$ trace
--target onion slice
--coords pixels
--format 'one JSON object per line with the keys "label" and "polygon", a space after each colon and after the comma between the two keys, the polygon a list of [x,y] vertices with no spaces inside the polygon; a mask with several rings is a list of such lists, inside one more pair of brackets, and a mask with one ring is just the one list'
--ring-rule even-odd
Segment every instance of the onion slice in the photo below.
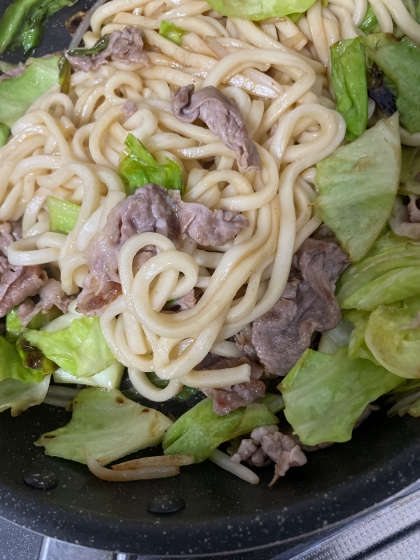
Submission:
{"label": "onion slice", "polygon": [[152,467],[140,468],[132,470],[114,470],[104,467],[89,454],[86,449],[82,448],[84,453],[87,465],[91,473],[95,475],[99,479],[112,482],[121,482],[139,480],[145,480],[171,477],[179,474],[179,468],[174,466],[160,467]]}
{"label": "onion slice", "polygon": [[82,21],[78,27],[76,33],[75,33],[69,46],[69,50],[77,48],[80,44],[82,40],[83,36],[88,29],[90,24],[91,17],[96,9],[103,5],[107,0],[98,0],[86,13]]}
{"label": "onion slice", "polygon": [[128,470],[135,470],[140,468],[163,467],[177,467],[190,465],[196,462],[193,455],[167,455],[165,456],[158,456],[136,459],[114,465],[110,468],[117,471]]}

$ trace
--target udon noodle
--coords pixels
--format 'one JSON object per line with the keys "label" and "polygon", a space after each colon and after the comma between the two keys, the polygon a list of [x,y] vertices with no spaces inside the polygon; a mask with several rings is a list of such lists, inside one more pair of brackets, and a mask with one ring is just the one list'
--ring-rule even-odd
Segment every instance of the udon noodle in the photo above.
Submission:
{"label": "udon noodle", "polygon": [[[141,233],[129,239],[120,250],[118,263],[123,294],[106,306],[100,320],[103,333],[114,356],[126,366],[135,388],[150,400],[161,401],[174,397],[184,385],[201,388],[221,387],[250,380],[250,366],[245,364],[225,370],[197,371],[193,369],[210,351],[225,357],[239,357],[242,353],[230,338],[270,309],[281,296],[287,281],[294,252],[322,223],[316,211],[315,164],[335,150],[343,141],[346,127],[342,117],[337,113],[329,78],[330,60],[329,47],[339,40],[356,37],[367,9],[367,0],[330,0],[327,7],[319,0],[295,23],[287,17],[256,22],[224,18],[201,0],[113,0],[96,9],[91,19],[91,30],[84,35],[85,46],[92,47],[101,36],[129,25],[143,29],[150,66],[111,62],[94,71],[73,73],[68,96],[53,88],[36,101],[24,116],[13,125],[11,141],[0,150],[0,221],[22,220],[23,238],[10,246],[9,259],[13,265],[49,264],[60,275],[63,289],[69,295],[78,293],[89,271],[83,254],[91,240],[105,224],[110,210],[126,196],[117,168],[128,132],[139,138],[159,163],[170,157],[182,167],[185,190],[184,200],[242,213],[251,225],[223,246],[202,248],[189,238],[178,251],[169,239],[157,233]],[[263,166],[261,172],[239,173],[235,155],[208,128],[180,122],[171,111],[171,91],[192,83],[197,90],[211,84],[236,101],[246,121],[250,136],[257,145]],[[370,0],[382,31],[392,31],[394,22],[414,41],[420,44],[420,27],[411,17],[401,0]],[[45,200],[50,195],[82,205],[76,226],[68,236],[51,232]],[[164,303],[188,293],[194,287],[204,293],[194,307],[177,313],[163,312]],[[188,31],[181,48],[158,34],[161,19]],[[133,258],[146,245],[155,245],[159,252],[133,273]],[[152,371],[170,383],[163,390],[154,386],[145,374]],[[132,100],[139,110],[127,118],[122,110],[125,100]],[[402,132],[405,144],[420,145],[420,136]]]}

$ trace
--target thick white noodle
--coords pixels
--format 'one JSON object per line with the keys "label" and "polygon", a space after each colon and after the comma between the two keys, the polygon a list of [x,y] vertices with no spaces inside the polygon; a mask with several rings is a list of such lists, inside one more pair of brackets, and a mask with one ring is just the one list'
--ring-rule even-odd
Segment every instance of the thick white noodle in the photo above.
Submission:
{"label": "thick white noodle", "polygon": [[[39,98],[13,127],[11,139],[0,151],[0,221],[22,219],[23,238],[9,246],[9,260],[13,265],[50,264],[61,273],[62,286],[67,294],[78,294],[89,271],[84,254],[90,242],[105,224],[110,211],[127,196],[117,170],[128,132],[139,139],[159,162],[169,157],[182,166],[185,189],[184,201],[205,204],[208,208],[242,212],[251,224],[223,247],[200,247],[190,239],[178,250],[170,240],[155,233],[141,233],[129,239],[120,250],[119,265],[122,295],[105,307],[99,321],[114,357],[127,367],[135,389],[151,400],[162,401],[173,397],[185,386],[211,388],[249,381],[251,368],[246,364],[230,369],[197,371],[193,370],[209,351],[236,359],[243,355],[230,338],[271,308],[281,295],[287,282],[293,254],[321,223],[312,206],[317,197],[314,182],[315,164],[335,150],[344,138],[345,122],[335,110],[330,81],[330,46],[339,40],[363,34],[358,28],[367,12],[367,0],[331,0],[326,7],[318,0],[295,24],[287,17],[258,22],[212,17],[209,7],[203,0],[112,0],[96,9],[91,18],[92,30],[84,34],[85,46],[92,46],[102,35],[129,25],[142,28],[151,65],[147,66],[111,62],[89,73],[74,72],[68,96],[59,92],[58,85]],[[261,173],[239,173],[235,155],[205,126],[180,122],[171,112],[171,91],[192,83],[198,89],[212,84],[237,102],[262,158]],[[420,26],[412,19],[401,0],[369,0],[383,31],[392,31],[395,22],[412,40],[420,45]],[[67,235],[51,232],[46,201],[49,195],[81,205],[75,228]],[[195,306],[177,313],[166,313],[164,305],[196,288],[201,296]],[[188,30],[180,47],[158,33],[162,19]],[[138,270],[133,266],[137,252],[150,244],[159,251]],[[145,373],[153,372],[170,383],[163,389],[155,388]],[[402,130],[402,140],[409,145],[420,145],[420,138]],[[127,118],[122,109],[125,100],[134,102],[138,110]]]}

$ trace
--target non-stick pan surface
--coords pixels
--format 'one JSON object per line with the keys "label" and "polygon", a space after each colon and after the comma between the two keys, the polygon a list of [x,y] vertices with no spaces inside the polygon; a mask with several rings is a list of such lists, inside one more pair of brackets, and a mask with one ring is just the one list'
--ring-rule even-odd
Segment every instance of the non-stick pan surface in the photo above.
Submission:
{"label": "non-stick pan surface", "polygon": [[[94,478],[82,464],[44,456],[42,448],[37,448],[32,444],[41,434],[64,424],[70,417],[63,409],[42,405],[30,409],[15,419],[5,412],[0,415],[0,515],[23,526],[60,539],[91,547],[152,555],[185,555],[208,554],[264,547],[314,531],[343,520],[377,504],[420,478],[420,420],[409,417],[388,419],[383,412],[375,413],[355,432],[352,441],[308,455],[308,463],[305,467],[292,469],[271,489],[267,485],[272,475],[271,469],[261,470],[261,484],[255,487],[245,483],[208,462],[183,469],[180,476],[170,479],[124,483],[107,483]],[[63,49],[70,40],[62,22],[72,13],[89,5],[89,0],[81,1],[78,5],[55,15],[48,28],[44,41],[36,54],[41,55]],[[186,505],[183,510],[169,515],[159,516],[148,512],[148,504],[164,496],[182,498]],[[37,490],[23,483],[23,475],[47,471],[60,477],[56,489],[46,491]],[[7,54],[3,57],[10,61],[18,60],[18,56]],[[1,13],[7,3],[0,0]]]}
{"label": "non-stick pan surface", "polygon": [[[28,528],[60,539],[98,548],[145,554],[172,555],[213,553],[265,546],[319,529],[354,515],[394,494],[420,478],[419,420],[409,417],[388,419],[380,412],[373,415],[356,431],[352,440],[309,455],[306,467],[292,469],[272,489],[267,486],[272,474],[269,468],[261,472],[261,485],[251,486],[208,462],[183,469],[180,476],[170,479],[124,483],[110,483],[98,480],[90,474],[85,466],[72,462],[46,456],[33,443],[41,434],[65,423],[70,415],[61,409],[42,405],[30,409],[17,418],[11,418],[8,413],[0,414],[0,515]],[[148,504],[165,495],[181,498],[187,503],[184,509],[174,514],[158,516],[147,511]],[[52,472],[59,477],[59,485],[53,490],[39,491],[23,483],[23,476],[40,471]]]}

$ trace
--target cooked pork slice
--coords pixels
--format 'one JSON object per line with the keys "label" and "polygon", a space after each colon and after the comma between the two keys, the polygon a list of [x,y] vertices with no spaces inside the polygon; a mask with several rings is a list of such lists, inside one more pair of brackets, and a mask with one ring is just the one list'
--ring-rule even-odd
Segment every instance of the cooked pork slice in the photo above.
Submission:
{"label": "cooked pork slice", "polygon": [[0,224],[0,272],[1,276],[0,285],[0,317],[4,317],[9,312],[17,305],[21,304],[26,298],[37,294],[39,289],[44,285],[47,280],[47,274],[39,265],[31,266],[16,266],[9,263],[7,256],[7,251],[10,244],[21,237],[21,227],[19,223],[5,223]]}
{"label": "cooked pork slice", "polygon": [[235,237],[241,229],[249,225],[248,219],[238,213],[222,210],[221,209],[213,211],[201,204],[191,203],[187,203],[180,201],[178,204],[178,213],[180,221],[182,234],[187,234],[200,245],[205,246],[222,246],[229,240]]}
{"label": "cooked pork slice", "polygon": [[93,315],[105,305],[116,299],[121,292],[120,281],[118,271],[118,255],[123,244],[131,237],[136,234],[146,232],[157,232],[167,237],[176,243],[180,235],[179,222],[176,215],[176,204],[165,189],[156,185],[146,185],[124,200],[118,203],[109,213],[106,224],[90,243],[85,253],[85,258],[90,271],[84,282],[82,291],[78,298],[78,311],[88,315]]}
{"label": "cooked pork slice", "polygon": [[67,313],[68,307],[72,300],[63,291],[60,282],[54,279],[48,279],[45,284],[41,287],[37,293],[39,299],[36,304],[32,299],[27,299],[19,305],[18,314],[24,326],[25,326],[40,312],[45,313],[55,306],[64,313]]}
{"label": "cooked pork slice", "polygon": [[1,82],[10,78],[13,78],[23,74],[25,72],[26,68],[24,64],[20,64],[20,65],[14,67],[10,69],[6,72],[1,75],[0,78],[0,82]]}
{"label": "cooked pork slice", "polygon": [[219,137],[226,146],[236,152],[239,171],[259,171],[261,167],[261,160],[256,146],[249,136],[243,116],[235,101],[213,86],[207,86],[194,93],[195,86],[191,84],[181,88],[174,96],[172,110],[176,117],[183,122],[191,123],[199,118],[207,125],[209,129]]}
{"label": "cooked pork slice", "polygon": [[138,109],[136,104],[132,101],[128,100],[123,103],[121,110],[126,117],[130,117],[137,112]]}
{"label": "cooked pork slice", "polygon": [[15,266],[9,264],[9,268],[2,273],[0,284],[0,317],[4,316],[9,312],[17,305],[21,304],[27,297],[35,296],[48,279],[47,274],[39,265],[31,266]]}
{"label": "cooked pork slice", "polygon": [[265,383],[259,379],[263,373],[263,369],[261,365],[251,361],[247,357],[237,358],[226,358],[209,353],[203,361],[194,368],[197,370],[205,370],[225,369],[238,366],[246,363],[251,366],[251,377],[250,381],[230,386],[226,386],[214,389],[204,389],[203,392],[213,399],[213,411],[220,416],[226,415],[240,407],[246,406],[264,396],[266,388]]}
{"label": "cooked pork slice", "polygon": [[415,223],[420,223],[420,196],[413,195],[409,195],[410,201],[408,205],[408,207],[410,222]]}
{"label": "cooked pork slice", "polygon": [[165,305],[165,310],[175,312],[179,312],[185,310],[190,309],[196,305],[197,300],[194,288],[188,292],[188,293],[169,303]]}
{"label": "cooked pork slice", "polygon": [[251,333],[250,329],[244,329],[235,335],[235,341],[238,348],[244,352],[248,357],[250,359],[254,361],[258,361],[258,357],[254,347],[252,343],[251,337]]}
{"label": "cooked pork slice", "polygon": [[78,56],[72,56],[66,53],[66,57],[74,69],[86,72],[91,70],[95,70],[110,60],[127,64],[134,63],[146,66],[150,64],[149,58],[146,52],[143,51],[144,42],[143,41],[144,36],[141,30],[135,27],[127,26],[122,31],[116,30],[112,32],[108,45],[104,50],[96,54],[89,56],[84,55]]}
{"label": "cooked pork slice", "polygon": [[410,195],[410,202],[406,207],[400,200],[396,199],[393,208],[393,218],[389,221],[393,232],[397,235],[417,240],[420,240],[420,197],[414,195]]}
{"label": "cooked pork slice", "polygon": [[272,461],[275,463],[275,473],[270,485],[271,486],[275,483],[280,476],[284,476],[290,467],[303,466],[307,461],[306,457],[299,446],[289,437],[280,432],[277,426],[266,426],[254,429],[251,434],[249,439],[243,439],[237,451],[232,457],[232,461],[237,462],[244,461],[253,466],[265,466]]}
{"label": "cooked pork slice", "polygon": [[283,295],[269,311],[253,322],[251,340],[259,359],[268,373],[284,376],[289,372],[309,345],[315,331],[320,332],[334,328],[341,319],[341,312],[334,295],[335,283],[348,265],[347,256],[337,244],[308,238],[303,244],[294,259],[289,281]]}
{"label": "cooked pork slice", "polygon": [[[120,281],[118,271],[118,256],[123,243],[136,234],[146,232],[156,232],[170,239],[178,249],[181,245],[182,240],[189,235],[200,240],[201,245],[223,243],[235,236],[241,228],[248,226],[248,220],[241,215],[220,210],[213,212],[201,204],[185,203],[180,200],[179,191],[169,191],[155,184],[149,184],[136,190],[134,194],[117,204],[109,213],[106,225],[92,240],[86,250],[85,257],[90,272],[84,280],[83,289],[78,298],[78,310],[87,315],[97,314],[103,306],[112,301],[121,293]],[[135,258],[134,264],[137,269],[156,253],[155,246],[146,246]]]}
{"label": "cooked pork slice", "polygon": [[22,233],[21,224],[18,222],[5,222],[0,224],[0,251],[3,255],[7,257],[7,250],[10,244],[15,241],[21,239]]}

